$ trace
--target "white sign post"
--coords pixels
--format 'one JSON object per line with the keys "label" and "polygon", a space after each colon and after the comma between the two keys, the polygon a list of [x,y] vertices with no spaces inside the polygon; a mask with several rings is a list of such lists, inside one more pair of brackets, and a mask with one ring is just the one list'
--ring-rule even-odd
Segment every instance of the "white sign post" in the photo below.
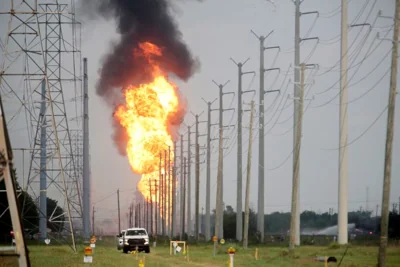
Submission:
{"label": "white sign post", "polygon": [[230,267],[234,267],[234,254],[229,254],[230,260]]}
{"label": "white sign post", "polygon": [[85,247],[84,250],[84,258],[83,260],[85,264],[85,266],[89,266],[87,265],[93,263],[93,255],[92,257],[93,249],[90,247]]}
{"label": "white sign post", "polygon": [[174,255],[176,255],[177,246],[177,242],[173,242],[173,245]]}
{"label": "white sign post", "polygon": [[93,257],[91,256],[86,256],[85,254],[84,259],[84,263],[93,263]]}

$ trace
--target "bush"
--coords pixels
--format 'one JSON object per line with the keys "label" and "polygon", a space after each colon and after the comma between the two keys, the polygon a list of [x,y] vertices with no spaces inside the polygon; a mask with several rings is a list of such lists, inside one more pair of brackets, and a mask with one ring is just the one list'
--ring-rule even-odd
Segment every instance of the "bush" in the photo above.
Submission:
{"label": "bush", "polygon": [[328,249],[339,249],[340,247],[340,246],[337,242],[333,242],[329,244]]}

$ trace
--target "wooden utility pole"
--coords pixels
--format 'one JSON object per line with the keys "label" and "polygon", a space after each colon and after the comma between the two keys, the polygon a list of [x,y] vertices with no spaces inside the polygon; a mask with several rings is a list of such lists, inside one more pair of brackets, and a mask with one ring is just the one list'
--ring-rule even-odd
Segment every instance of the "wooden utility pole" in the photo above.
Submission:
{"label": "wooden utility pole", "polygon": [[247,174],[246,183],[245,204],[245,211],[243,241],[243,247],[246,248],[248,247],[248,239],[249,217],[249,203],[250,191],[251,169],[251,159],[252,151],[253,131],[254,109],[254,101],[252,101],[251,104],[251,115],[250,119],[249,138],[248,156],[247,161]]}
{"label": "wooden utility pole", "polygon": [[299,102],[297,112],[298,122],[296,126],[296,140],[295,144],[296,144],[293,156],[295,162],[293,170],[292,200],[291,207],[290,235],[290,243],[289,250],[292,254],[294,251],[296,240],[296,226],[298,223],[296,214],[298,202],[299,173],[300,150],[301,144],[302,127],[303,111],[304,91],[305,69],[305,64],[301,64],[301,78],[300,85],[298,83],[297,86],[300,86],[300,91],[299,97],[294,100]]}
{"label": "wooden utility pole", "polygon": [[118,215],[118,233],[121,233],[121,228],[120,213],[120,203],[119,192],[119,188],[117,191],[117,199]]}
{"label": "wooden utility pole", "polygon": [[392,160],[393,138],[394,134],[395,112],[396,91],[398,64],[398,47],[400,23],[400,0],[396,0],[395,15],[395,23],[393,36],[392,61],[391,71],[390,86],[388,110],[387,127],[386,140],[385,155],[384,174],[381,217],[381,232],[378,261],[378,267],[386,267],[387,246],[388,238],[389,212],[390,191],[391,183]]}

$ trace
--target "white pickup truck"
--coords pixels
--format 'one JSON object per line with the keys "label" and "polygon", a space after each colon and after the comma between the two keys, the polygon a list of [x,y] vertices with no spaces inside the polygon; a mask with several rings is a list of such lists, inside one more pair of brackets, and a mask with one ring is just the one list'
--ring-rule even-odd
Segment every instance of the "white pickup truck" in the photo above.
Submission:
{"label": "white pickup truck", "polygon": [[126,253],[129,251],[133,251],[138,250],[139,252],[141,251],[145,251],[145,253],[150,253],[149,237],[147,232],[146,229],[142,228],[131,228],[127,229],[123,238],[124,243],[122,249],[123,247],[123,252]]}

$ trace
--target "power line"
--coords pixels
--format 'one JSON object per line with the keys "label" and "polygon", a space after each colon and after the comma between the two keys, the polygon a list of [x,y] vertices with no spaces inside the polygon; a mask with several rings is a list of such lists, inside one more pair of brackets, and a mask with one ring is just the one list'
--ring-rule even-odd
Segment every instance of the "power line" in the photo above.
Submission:
{"label": "power line", "polygon": [[[351,145],[362,138],[379,120],[386,111],[388,108],[388,106],[386,106],[379,114],[374,120],[360,135],[355,138],[345,146],[341,146],[343,147],[347,147]],[[342,147],[337,147],[339,148],[320,148],[323,150],[337,150],[341,148]]]}

